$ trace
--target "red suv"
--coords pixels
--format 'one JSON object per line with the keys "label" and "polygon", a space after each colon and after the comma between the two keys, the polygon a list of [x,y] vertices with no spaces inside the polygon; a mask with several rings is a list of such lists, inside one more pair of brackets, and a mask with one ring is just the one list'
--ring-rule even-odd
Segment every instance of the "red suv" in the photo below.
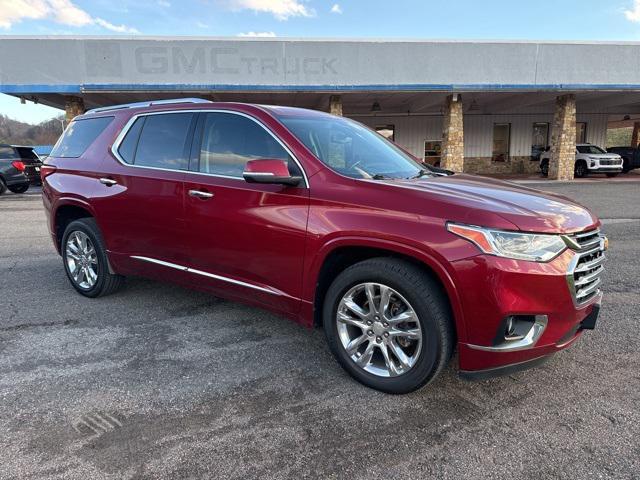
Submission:
{"label": "red suv", "polygon": [[361,383],[387,392],[405,393],[423,386],[438,374],[457,348],[462,376],[480,378],[530,367],[575,341],[584,329],[594,328],[602,295],[599,288],[606,240],[599,232],[600,221],[586,209],[567,198],[496,180],[461,174],[448,174],[422,165],[397,146],[355,121],[309,110],[184,99],[95,109],[73,120],[43,166],[44,199],[51,234],[73,287],[84,296],[95,297],[113,292],[122,285],[125,276],[138,275],[167,280],[277,312],[307,326],[322,325],[329,345],[338,362]]}

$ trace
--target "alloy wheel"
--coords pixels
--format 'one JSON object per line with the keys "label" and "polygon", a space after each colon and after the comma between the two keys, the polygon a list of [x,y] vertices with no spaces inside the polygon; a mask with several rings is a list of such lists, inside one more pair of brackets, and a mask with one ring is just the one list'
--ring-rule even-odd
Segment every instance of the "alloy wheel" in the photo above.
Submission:
{"label": "alloy wheel", "polygon": [[382,377],[394,377],[407,373],[416,363],[422,350],[422,329],[417,315],[409,303],[399,292],[388,286],[378,283],[362,283],[353,287],[344,294],[338,306],[336,317],[338,335],[345,352],[356,365],[371,374]]}
{"label": "alloy wheel", "polygon": [[95,285],[98,278],[98,263],[96,251],[93,244],[88,236],[83,231],[74,231],[68,236],[65,248],[65,254],[67,267],[71,277],[76,284],[81,288],[86,290],[90,289]]}

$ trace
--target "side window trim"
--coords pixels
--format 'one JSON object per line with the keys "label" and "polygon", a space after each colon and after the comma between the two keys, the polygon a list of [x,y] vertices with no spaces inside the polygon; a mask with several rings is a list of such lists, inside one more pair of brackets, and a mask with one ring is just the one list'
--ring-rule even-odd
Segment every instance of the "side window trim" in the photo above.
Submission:
{"label": "side window trim", "polygon": [[[192,160],[191,155],[196,154],[194,153],[195,131],[191,130],[192,137],[191,148],[191,154],[188,158],[189,165],[187,170],[171,169],[149,166],[130,164],[124,161],[120,155],[118,149],[124,138],[137,119],[141,117],[147,117],[153,115],[157,115],[177,113],[194,113],[198,118],[196,125],[196,129],[205,113],[228,113],[241,116],[250,119],[266,131],[291,157],[302,173],[305,185],[304,188],[309,188],[308,178],[304,169],[299,161],[288,146],[280,139],[265,125],[253,116],[240,112],[230,110],[218,109],[210,109],[184,110],[180,109],[155,112],[142,113],[132,116],[125,125],[114,142],[111,147],[111,152],[121,165],[126,167],[135,168],[143,168],[166,171],[179,172],[183,172],[187,174],[211,176],[215,177],[231,179],[244,182],[244,178],[201,172],[192,170]],[[202,138],[199,139],[196,150],[199,158],[199,149],[201,145]]]}

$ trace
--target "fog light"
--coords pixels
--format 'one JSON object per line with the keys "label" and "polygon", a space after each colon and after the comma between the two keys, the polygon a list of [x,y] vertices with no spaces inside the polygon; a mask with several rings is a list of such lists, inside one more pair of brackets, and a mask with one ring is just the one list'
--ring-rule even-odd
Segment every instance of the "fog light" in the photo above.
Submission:
{"label": "fog light", "polygon": [[498,338],[498,343],[505,341],[509,342],[521,340],[530,332],[534,325],[535,321],[535,316],[523,315],[514,315],[506,318],[504,324],[505,325],[504,330],[503,338]]}

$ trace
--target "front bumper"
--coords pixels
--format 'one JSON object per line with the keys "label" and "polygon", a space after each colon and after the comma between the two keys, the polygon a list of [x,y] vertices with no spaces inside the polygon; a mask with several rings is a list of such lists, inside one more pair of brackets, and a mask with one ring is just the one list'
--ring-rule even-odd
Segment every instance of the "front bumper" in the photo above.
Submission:
{"label": "front bumper", "polygon": [[[467,334],[458,343],[460,371],[463,376],[483,378],[535,365],[537,361],[571,345],[585,329],[593,328],[603,294],[599,291],[585,303],[576,305],[570,289],[568,275],[575,263],[576,252],[567,250],[549,263],[525,262],[486,255],[482,255],[454,262]],[[537,332],[532,328],[533,341],[523,341],[514,348],[506,348],[497,342],[497,334],[504,331],[505,319],[513,316],[541,319]]]}

